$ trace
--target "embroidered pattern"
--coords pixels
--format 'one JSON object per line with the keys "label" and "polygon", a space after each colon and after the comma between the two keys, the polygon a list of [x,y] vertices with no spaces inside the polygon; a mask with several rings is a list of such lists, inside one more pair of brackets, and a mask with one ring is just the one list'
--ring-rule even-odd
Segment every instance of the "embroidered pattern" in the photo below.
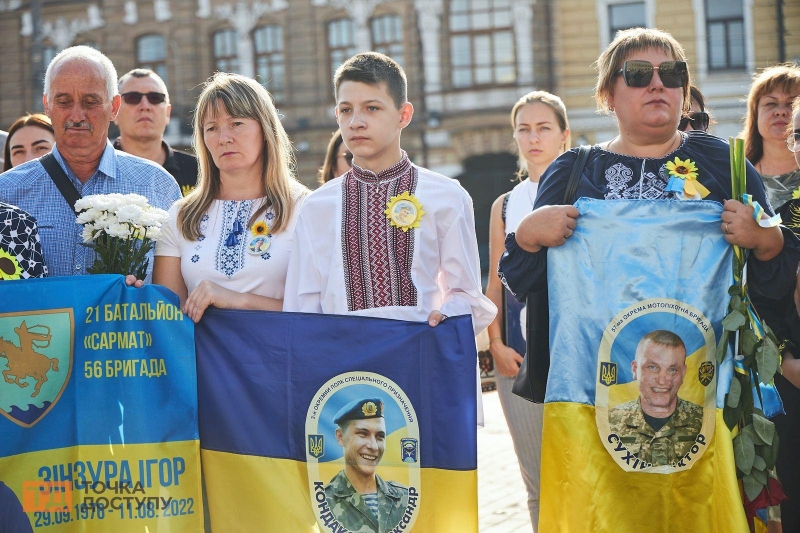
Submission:
{"label": "embroidered pattern", "polygon": [[249,200],[238,201],[223,201],[221,229],[215,260],[215,269],[230,279],[233,275],[244,267],[245,249],[247,245],[242,235],[238,236],[237,245],[228,247],[225,242],[234,225],[234,221],[238,220],[242,227],[247,227],[253,201]]}
{"label": "embroidered pattern", "polygon": [[6,274],[11,275],[13,261],[14,278],[9,279],[24,279],[45,277],[47,271],[42,254],[39,234],[36,230],[35,222],[23,211],[5,204],[0,204],[0,249],[14,260],[6,258],[0,267]]}
{"label": "embroidered pattern", "polygon": [[416,230],[403,231],[399,228],[392,226],[385,213],[386,205],[390,198],[404,192],[414,194],[418,179],[417,171],[405,155],[400,162],[377,175],[354,166],[344,177],[342,189],[342,249],[345,277],[345,282],[349,311],[391,306],[415,306],[417,302],[417,290],[411,278],[411,268]]}
{"label": "embroidered pattern", "polygon": [[633,170],[621,163],[616,163],[605,171],[605,175],[608,185],[608,190],[604,196],[605,200],[616,199],[660,199],[667,198],[670,193],[666,192],[667,180],[649,171],[644,172],[640,180],[635,181]]}

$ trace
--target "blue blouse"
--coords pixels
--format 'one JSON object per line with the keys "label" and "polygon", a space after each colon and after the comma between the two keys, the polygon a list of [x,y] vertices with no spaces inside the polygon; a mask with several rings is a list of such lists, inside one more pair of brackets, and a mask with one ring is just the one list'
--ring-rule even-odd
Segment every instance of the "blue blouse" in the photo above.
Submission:
{"label": "blue blouse", "polygon": [[[595,145],[592,149],[578,184],[575,198],[586,197],[598,199],[668,199],[681,198],[683,194],[666,191],[669,175],[666,164],[678,157],[682,160],[690,159],[697,168],[697,181],[711,192],[704,199],[722,203],[731,197],[730,156],[728,142],[702,132],[683,135],[683,140],[677,149],[661,158],[643,158],[613,153]],[[800,256],[800,240],[789,230],[781,225],[784,239],[784,248],[773,260],[759,261],[751,253],[748,263],[748,284],[751,289],[769,298],[777,299],[793,289]],[[535,253],[527,252],[517,245],[514,232],[506,237],[506,250],[499,263],[499,277],[519,300],[523,299],[530,290],[542,290],[546,282],[546,247]],[[568,177],[577,157],[578,148],[575,148],[563,154],[551,164],[541,177],[538,195],[533,208],[561,204],[566,188]],[[770,215],[775,214],[766,197],[762,181],[756,170],[747,162],[747,191]]]}

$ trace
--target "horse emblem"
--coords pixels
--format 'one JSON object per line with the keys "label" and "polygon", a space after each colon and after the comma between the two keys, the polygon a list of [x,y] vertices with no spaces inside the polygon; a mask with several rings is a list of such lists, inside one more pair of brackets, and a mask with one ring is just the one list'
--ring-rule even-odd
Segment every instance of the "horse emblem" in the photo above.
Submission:
{"label": "horse emblem", "polygon": [[313,435],[308,435],[308,448],[309,454],[313,457],[319,459],[324,453],[324,436],[320,434]]}
{"label": "horse emblem", "polygon": [[16,423],[28,428],[41,419],[57,401],[66,386],[72,366],[72,312],[0,315],[0,371],[4,379],[0,382],[0,412]]}
{"label": "horse emblem", "polygon": [[610,362],[601,362],[600,375],[600,382],[604,385],[608,387],[612,385],[617,383],[617,367],[616,363]]}

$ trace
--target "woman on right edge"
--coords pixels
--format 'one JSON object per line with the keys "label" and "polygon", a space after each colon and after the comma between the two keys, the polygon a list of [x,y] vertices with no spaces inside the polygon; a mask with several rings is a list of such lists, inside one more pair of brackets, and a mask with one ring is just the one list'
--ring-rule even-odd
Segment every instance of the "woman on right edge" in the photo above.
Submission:
{"label": "woman on right edge", "polygon": [[[578,183],[575,198],[585,197],[603,200],[625,199],[686,200],[699,199],[701,195],[667,191],[668,178],[662,170],[668,161],[689,159],[696,164],[700,181],[709,192],[704,199],[724,203],[719,229],[727,242],[751,250],[748,266],[749,287],[774,299],[792,290],[800,257],[800,242],[789,229],[779,226],[764,229],[752,218],[753,209],[731,198],[729,147],[726,142],[701,132],[688,134],[677,131],[680,119],[690,108],[689,75],[685,53],[681,45],[668,33],[654,29],[635,28],[620,32],[598,59],[598,78],[595,95],[599,110],[616,116],[619,132],[611,141],[593,146]],[[578,209],[573,205],[561,205],[570,172],[577,157],[577,150],[570,150],[553,162],[542,176],[534,209],[506,239],[506,254],[500,259],[500,269],[510,289],[520,297],[533,290],[541,290],[547,282],[547,249],[563,245],[580,222]],[[747,166],[747,191],[771,215],[761,180],[753,167]],[[580,503],[592,509],[601,502],[624,504],[628,497],[621,486],[619,494],[598,495],[599,500]]]}
{"label": "woman on right edge", "polygon": [[538,528],[540,486],[539,482],[543,405],[529,402],[512,394],[512,388],[526,349],[523,326],[524,307],[509,293],[505,294],[507,305],[503,306],[503,287],[497,273],[498,262],[503,252],[506,235],[514,231],[522,218],[532,211],[541,175],[552,161],[570,147],[570,133],[565,106],[559,97],[543,91],[534,91],[520,98],[511,110],[511,123],[518,152],[520,169],[516,176],[521,180],[511,192],[501,195],[492,205],[490,223],[490,272],[486,294],[498,308],[498,315],[488,328],[491,352],[497,373],[497,384],[500,401],[511,435],[528,496],[527,501],[534,533]]}
{"label": "woman on right edge", "polygon": [[742,134],[745,144],[745,155],[761,176],[771,205],[776,210],[791,198],[792,191],[800,187],[800,172],[792,154],[786,147],[786,141],[792,118],[791,108],[792,102],[800,93],[800,67],[793,64],[785,64],[767,68],[754,77],[747,99],[747,113]]}

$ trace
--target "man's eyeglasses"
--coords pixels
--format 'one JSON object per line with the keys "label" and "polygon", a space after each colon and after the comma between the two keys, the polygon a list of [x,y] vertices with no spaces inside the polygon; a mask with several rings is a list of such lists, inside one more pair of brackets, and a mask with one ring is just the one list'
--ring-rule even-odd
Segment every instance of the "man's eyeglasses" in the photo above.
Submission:
{"label": "man's eyeglasses", "polygon": [[640,60],[628,60],[623,63],[623,68],[618,71],[617,74],[621,73],[625,82],[628,87],[642,88],[648,86],[652,80],[654,70],[658,70],[660,79],[665,87],[670,88],[674,88],[683,87],[687,82],[688,78],[688,74],[686,62],[682,61],[664,61],[659,66],[655,66],[648,61]]}
{"label": "man's eyeglasses", "polygon": [[120,95],[122,99],[126,104],[133,105],[138,105],[141,101],[142,97],[146,97],[148,101],[151,105],[157,105],[165,102],[167,96],[163,93],[153,92],[143,93],[135,91],[131,91]]}
{"label": "man's eyeglasses", "polygon": [[692,113],[687,116],[683,116],[680,120],[678,129],[684,132],[689,124],[693,130],[706,132],[708,128],[710,120],[709,114],[705,112],[698,112],[696,113]]}
{"label": "man's eyeglasses", "polygon": [[796,132],[792,132],[788,137],[786,141],[787,146],[792,153],[800,152],[800,133]]}

